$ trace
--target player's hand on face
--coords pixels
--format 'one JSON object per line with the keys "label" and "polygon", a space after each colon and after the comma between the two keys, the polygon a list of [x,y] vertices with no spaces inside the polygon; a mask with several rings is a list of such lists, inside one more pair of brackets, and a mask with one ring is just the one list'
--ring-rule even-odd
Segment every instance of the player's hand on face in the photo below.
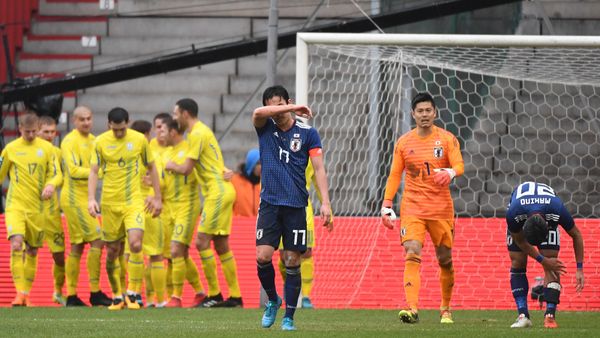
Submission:
{"label": "player's hand on face", "polygon": [[89,214],[93,217],[95,217],[99,214],[100,210],[98,203],[97,204],[96,200],[90,200],[88,203],[88,210]]}
{"label": "player's hand on face", "polygon": [[320,213],[322,222],[322,225],[327,228],[330,233],[333,229],[333,221],[331,209],[329,205],[327,204],[323,204],[320,209]]}
{"label": "player's hand on face", "polygon": [[583,270],[581,269],[577,269],[576,274],[576,292],[580,293],[583,289],[584,287],[584,277]]}
{"label": "player's hand on face", "polygon": [[433,179],[435,184],[439,185],[440,186],[447,186],[451,183],[451,178],[450,173],[445,170],[439,170],[439,171],[435,173]]}
{"label": "player's hand on face", "polygon": [[563,262],[556,258],[551,258],[545,257],[541,264],[545,267],[544,268],[557,274],[558,275],[562,275],[566,274],[567,271],[565,266]]}
{"label": "player's hand on face", "polygon": [[42,192],[41,196],[43,200],[46,200],[50,199],[53,195],[55,191],[55,187],[51,184],[49,184],[45,186]]}

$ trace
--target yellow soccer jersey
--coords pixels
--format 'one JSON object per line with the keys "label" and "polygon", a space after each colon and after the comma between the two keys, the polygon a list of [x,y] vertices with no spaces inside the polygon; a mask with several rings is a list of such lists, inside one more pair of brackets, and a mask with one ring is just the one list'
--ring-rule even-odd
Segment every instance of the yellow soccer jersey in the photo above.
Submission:
{"label": "yellow soccer jersey", "polygon": [[189,149],[187,157],[196,161],[195,168],[197,172],[203,195],[207,197],[212,187],[226,183],[232,184],[228,182],[224,182],[223,174],[224,166],[221,150],[213,133],[206,125],[199,121],[194,126],[188,135]]}
{"label": "yellow soccer jersey", "polygon": [[[162,173],[164,166],[162,159],[163,154],[171,147],[165,146],[161,146],[154,137],[149,143],[149,149],[152,153],[155,160],[155,165],[159,179],[160,183],[160,187],[161,191],[164,191],[164,179]],[[147,186],[142,183],[142,196],[153,196],[154,192],[152,186]],[[142,178],[146,175],[147,171],[147,167],[142,167]]]}
{"label": "yellow soccer jersey", "polygon": [[[179,203],[199,200],[198,181],[196,170],[194,170],[191,174],[187,176],[161,170],[164,178],[165,184],[164,200],[169,203]],[[163,162],[165,163],[171,161],[177,164],[183,164],[186,160],[189,149],[189,145],[187,141],[183,141],[172,147],[163,154]]]}
{"label": "yellow soccer jersey", "polygon": [[141,193],[141,183],[142,168],[154,161],[154,157],[148,146],[148,142],[144,135],[132,129],[127,129],[126,135],[120,139],[115,138],[112,130],[108,130],[96,138],[94,148],[96,153],[91,158],[91,165],[96,165],[104,170],[101,204],[109,206],[128,206],[143,203],[143,197]]}
{"label": "yellow soccer jersey", "polygon": [[43,213],[44,204],[41,198],[41,193],[46,185],[51,184],[58,188],[62,181],[62,177],[52,144],[40,138],[36,138],[31,142],[27,142],[21,137],[7,144],[0,156],[0,182],[4,180],[7,174],[11,177],[6,200],[6,210],[38,212]]}
{"label": "yellow soccer jersey", "polygon": [[60,214],[60,209],[58,195],[58,188],[64,184],[64,174],[62,174],[61,165],[60,167],[61,159],[61,149],[53,145],[52,147],[56,161],[58,165],[56,170],[61,172],[61,178],[63,178],[59,184],[59,186],[55,186],[55,191],[52,197],[48,200],[43,202],[47,204],[46,210],[50,215],[55,214]]}
{"label": "yellow soccer jersey", "polygon": [[84,137],[79,131],[73,130],[64,138],[61,144],[62,166],[64,177],[64,184],[61,193],[61,205],[74,207],[78,205],[83,205],[87,206],[88,194],[88,178],[90,174],[90,162],[94,149],[94,145],[95,137],[91,133]]}

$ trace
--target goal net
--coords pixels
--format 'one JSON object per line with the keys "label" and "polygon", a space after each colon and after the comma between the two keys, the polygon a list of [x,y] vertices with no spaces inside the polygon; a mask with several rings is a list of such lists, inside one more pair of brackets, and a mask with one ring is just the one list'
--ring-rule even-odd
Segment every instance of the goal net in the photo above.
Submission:
{"label": "goal net", "polygon": [[[296,102],[310,105],[316,116],[312,122],[321,135],[333,209],[338,228],[347,233],[347,243],[339,243],[341,260],[350,251],[358,260],[344,268],[359,284],[369,277],[368,266],[376,263],[377,243],[386,230],[379,224],[378,216],[386,181],[391,165],[394,144],[398,137],[415,127],[410,112],[410,101],[417,92],[428,92],[434,96],[438,110],[437,125],[452,132],[459,139],[466,172],[454,181],[451,188],[457,216],[465,218],[504,217],[511,191],[521,182],[534,181],[549,184],[563,200],[574,217],[593,218],[600,213],[600,152],[598,120],[600,113],[600,38],[595,37],[502,36],[299,33],[297,40]],[[314,278],[328,278],[329,269],[339,269],[333,262]],[[401,279],[402,260],[391,275]],[[331,296],[336,286],[318,290]],[[393,206],[398,213],[399,203],[397,199]],[[494,243],[504,252],[502,243]],[[437,289],[437,278],[433,285]]]}

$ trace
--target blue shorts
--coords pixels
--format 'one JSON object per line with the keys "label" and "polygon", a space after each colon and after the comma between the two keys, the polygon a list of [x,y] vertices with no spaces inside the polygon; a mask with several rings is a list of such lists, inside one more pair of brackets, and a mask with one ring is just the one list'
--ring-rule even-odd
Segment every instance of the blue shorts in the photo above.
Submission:
{"label": "blue shorts", "polygon": [[284,250],[296,251],[303,253],[307,250],[307,242],[308,238],[306,218],[306,207],[297,208],[285,206],[279,206],[270,204],[261,200],[256,227],[256,245],[269,245],[277,249],[279,246],[280,239],[282,239]]}
{"label": "blue shorts", "polygon": [[[553,229],[549,230],[548,239],[546,242],[544,242],[537,246],[538,249],[547,250],[553,250],[560,251],[560,233],[558,229]],[[520,252],[522,251],[517,244],[513,242],[512,237],[509,231],[507,229],[507,243],[508,251],[516,252]]]}

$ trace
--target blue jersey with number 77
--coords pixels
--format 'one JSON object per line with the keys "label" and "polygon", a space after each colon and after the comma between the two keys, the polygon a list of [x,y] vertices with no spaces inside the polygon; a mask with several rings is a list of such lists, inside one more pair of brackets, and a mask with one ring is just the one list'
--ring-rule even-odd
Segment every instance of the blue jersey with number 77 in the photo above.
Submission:
{"label": "blue jersey with number 77", "polygon": [[306,178],[305,173],[309,158],[309,152],[322,149],[321,142],[318,132],[309,125],[296,121],[290,129],[286,131],[280,130],[272,119],[268,119],[262,128],[256,128],[259,140],[259,144],[261,168],[261,188],[260,199],[274,205],[301,208],[306,207],[308,202],[308,192],[306,188]]}
{"label": "blue jersey with number 77", "polygon": [[545,184],[532,182],[524,182],[517,187],[512,193],[506,216],[506,220],[509,232],[520,232],[527,218],[533,214],[542,214],[552,229],[557,229],[559,224],[567,231],[573,228],[575,224],[572,217],[565,207],[563,203],[551,187]]}

